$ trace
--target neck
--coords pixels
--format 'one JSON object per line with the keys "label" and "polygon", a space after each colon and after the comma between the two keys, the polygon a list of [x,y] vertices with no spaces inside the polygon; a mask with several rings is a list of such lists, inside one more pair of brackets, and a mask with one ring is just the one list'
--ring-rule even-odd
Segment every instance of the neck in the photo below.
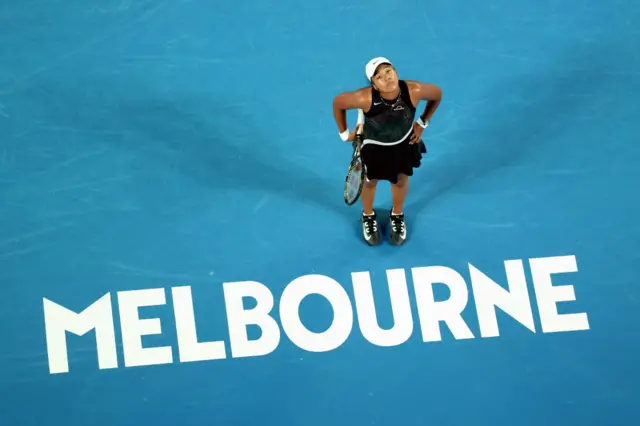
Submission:
{"label": "neck", "polygon": [[380,92],[381,97],[387,100],[394,100],[399,96],[400,92],[400,88],[399,87],[395,90],[390,92]]}

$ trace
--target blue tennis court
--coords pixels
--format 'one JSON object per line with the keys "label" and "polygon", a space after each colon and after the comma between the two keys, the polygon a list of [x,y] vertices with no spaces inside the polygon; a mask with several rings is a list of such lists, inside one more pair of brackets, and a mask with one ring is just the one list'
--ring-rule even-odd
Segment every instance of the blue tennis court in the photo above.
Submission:
{"label": "blue tennis court", "polygon": [[[111,0],[5,0],[0,7],[0,262],[1,417],[6,425],[275,425],[279,426],[492,425],[630,425],[638,422],[640,218],[640,114],[636,100],[640,87],[640,3],[629,1],[400,1],[358,0],[311,2]],[[330,109],[335,94],[367,85],[363,66],[375,55],[392,59],[401,78],[436,83],[444,98],[423,136],[428,152],[411,181],[405,210],[409,238],[404,246],[369,247],[360,239],[360,203],[348,208],[341,197],[352,146],[341,141]],[[391,206],[389,184],[379,184],[375,207],[384,214]]]}

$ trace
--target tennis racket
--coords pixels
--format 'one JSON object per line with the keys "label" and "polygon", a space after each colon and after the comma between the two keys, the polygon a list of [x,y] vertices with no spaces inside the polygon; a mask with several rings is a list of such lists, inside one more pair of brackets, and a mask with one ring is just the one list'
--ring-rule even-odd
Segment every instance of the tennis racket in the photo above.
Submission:
{"label": "tennis racket", "polygon": [[[363,139],[362,128],[360,128],[355,137],[355,139],[352,144],[353,148],[353,153],[346,177],[344,188],[344,200],[347,205],[353,205],[359,198],[363,187],[365,176],[363,163],[360,154],[360,150]],[[360,108],[358,111],[358,124],[364,124],[364,113]]]}

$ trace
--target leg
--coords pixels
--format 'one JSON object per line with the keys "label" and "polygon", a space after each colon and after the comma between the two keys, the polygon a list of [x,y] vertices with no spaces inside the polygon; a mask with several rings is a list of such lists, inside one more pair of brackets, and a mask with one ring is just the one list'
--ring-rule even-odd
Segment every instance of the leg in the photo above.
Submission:
{"label": "leg", "polygon": [[393,208],[392,213],[397,214],[402,214],[404,202],[409,188],[409,177],[403,174],[399,174],[397,183],[391,185],[392,200],[393,204]]}
{"label": "leg", "polygon": [[363,207],[364,214],[369,215],[374,214],[373,206],[378,180],[365,180],[362,191],[360,196]]}
{"label": "leg", "polygon": [[406,239],[406,227],[404,219],[403,208],[404,203],[409,187],[409,177],[403,174],[399,174],[397,183],[391,185],[393,207],[390,213],[389,221],[390,231],[390,242],[395,245],[402,245]]}
{"label": "leg", "polygon": [[365,241],[368,245],[374,246],[380,244],[380,235],[376,215],[373,206],[378,180],[365,180],[361,194],[361,198],[363,207],[362,222],[362,234]]}

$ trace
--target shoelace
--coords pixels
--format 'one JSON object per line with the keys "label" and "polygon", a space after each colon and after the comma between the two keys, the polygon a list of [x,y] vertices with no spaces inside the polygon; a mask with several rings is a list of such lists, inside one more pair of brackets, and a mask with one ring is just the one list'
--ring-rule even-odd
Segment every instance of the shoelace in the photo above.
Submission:
{"label": "shoelace", "polygon": [[392,221],[392,228],[394,232],[398,232],[398,228],[400,228],[400,233],[404,232],[405,225],[403,220],[402,217],[398,216],[392,216],[391,223]]}
{"label": "shoelace", "polygon": [[365,218],[365,227],[367,234],[371,234],[377,231],[377,222],[372,218]]}

